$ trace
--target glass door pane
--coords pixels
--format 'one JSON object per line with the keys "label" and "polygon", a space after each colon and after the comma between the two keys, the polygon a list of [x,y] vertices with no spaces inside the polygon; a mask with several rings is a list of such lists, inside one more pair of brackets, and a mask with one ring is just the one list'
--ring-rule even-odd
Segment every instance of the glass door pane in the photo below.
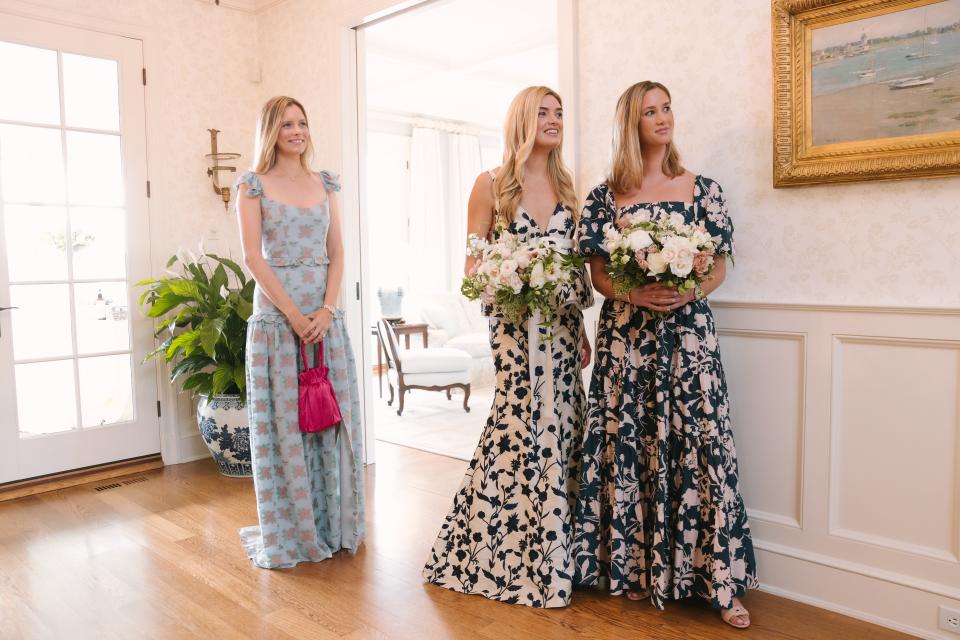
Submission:
{"label": "glass door pane", "polygon": [[58,125],[60,121],[60,108],[58,82],[57,51],[0,41],[0,87],[5,88],[0,94],[0,119],[5,120]]}
{"label": "glass door pane", "polygon": [[116,61],[73,54],[63,53],[63,72],[65,123],[69,127],[115,131],[119,130],[118,70]]}
{"label": "glass door pane", "polygon": [[[132,282],[150,276],[148,230],[143,186],[146,176],[141,43],[135,39],[5,15],[0,24],[0,282],[0,305],[19,308],[0,313],[0,483],[159,452],[159,424],[154,407],[156,396],[155,368],[140,363],[153,344],[151,321],[131,312]],[[36,47],[19,41],[34,38]]]}
{"label": "glass door pane", "polygon": [[[63,204],[66,198],[61,130],[52,128],[0,124],[0,186],[5,202],[13,204],[24,203]],[[15,89],[4,87],[3,94],[16,93]]]}

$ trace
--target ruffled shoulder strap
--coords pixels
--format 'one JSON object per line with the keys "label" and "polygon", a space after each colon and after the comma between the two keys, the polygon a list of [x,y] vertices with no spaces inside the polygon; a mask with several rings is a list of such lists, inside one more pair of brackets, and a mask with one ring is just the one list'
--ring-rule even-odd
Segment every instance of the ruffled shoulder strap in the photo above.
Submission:
{"label": "ruffled shoulder strap", "polygon": [[262,194],[262,184],[259,176],[254,171],[247,171],[238,178],[234,185],[234,188],[238,189],[240,184],[248,185],[246,195],[249,197],[260,197]]}
{"label": "ruffled shoulder strap", "polygon": [[325,188],[329,192],[337,192],[341,190],[339,175],[326,170],[321,170],[319,173]]}

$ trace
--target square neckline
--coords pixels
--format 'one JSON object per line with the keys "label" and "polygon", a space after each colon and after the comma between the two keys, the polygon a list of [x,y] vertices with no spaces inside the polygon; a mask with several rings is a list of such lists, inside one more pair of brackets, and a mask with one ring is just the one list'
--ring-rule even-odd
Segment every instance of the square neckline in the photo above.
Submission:
{"label": "square neckline", "polygon": [[309,206],[302,207],[275,199],[267,195],[264,189],[262,180],[263,174],[253,173],[260,185],[260,195],[261,199],[266,199],[274,203],[299,210],[310,210],[321,207],[329,204],[330,199],[330,195],[324,182],[320,172],[313,172],[313,175],[320,178],[320,183],[325,196],[324,200]]}
{"label": "square neckline", "polygon": [[615,194],[610,189],[610,197],[613,202],[615,210],[618,215],[630,208],[639,205],[648,205],[653,206],[667,204],[682,204],[685,209],[690,209],[695,207],[697,199],[697,190],[703,177],[699,174],[694,174],[694,191],[692,201],[688,202],[684,200],[671,200],[641,201],[635,202],[621,207],[617,204]]}
{"label": "square neckline", "polygon": [[277,204],[294,209],[301,210],[310,210],[322,207],[329,204],[329,193],[323,201],[313,205],[305,207],[301,207],[278,200],[268,196],[261,190],[260,198],[265,199]]}

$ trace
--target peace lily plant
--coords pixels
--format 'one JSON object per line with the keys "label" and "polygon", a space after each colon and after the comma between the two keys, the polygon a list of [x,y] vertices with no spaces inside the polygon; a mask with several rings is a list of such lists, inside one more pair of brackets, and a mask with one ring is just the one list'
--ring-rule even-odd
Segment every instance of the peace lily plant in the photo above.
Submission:
{"label": "peace lily plant", "polygon": [[251,314],[255,281],[247,278],[240,266],[234,261],[201,251],[200,257],[186,251],[173,256],[167,263],[167,276],[138,282],[136,286],[147,287],[140,297],[140,305],[148,316],[157,320],[156,338],[161,342],[144,360],[161,359],[170,366],[170,382],[179,382],[181,388],[198,396],[198,425],[204,441],[224,475],[245,477],[250,475],[249,431],[245,406],[246,394],[245,358],[247,320]]}

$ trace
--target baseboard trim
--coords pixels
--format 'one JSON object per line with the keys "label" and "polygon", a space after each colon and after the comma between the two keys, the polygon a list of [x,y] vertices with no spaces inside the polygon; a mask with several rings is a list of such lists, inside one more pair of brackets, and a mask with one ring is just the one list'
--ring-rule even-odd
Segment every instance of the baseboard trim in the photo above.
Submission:
{"label": "baseboard trim", "polygon": [[895,621],[814,597],[761,583],[759,590],[766,593],[826,610],[910,635],[931,640],[937,640],[938,636],[930,635],[929,631],[900,623]]}
{"label": "baseboard trim", "polygon": [[0,502],[12,500],[80,485],[162,468],[164,466],[160,453],[150,455],[48,475],[0,485]]}
{"label": "baseboard trim", "polygon": [[838,570],[856,574],[897,585],[956,600],[960,600],[960,590],[950,586],[897,573],[818,553],[761,540],[754,540],[754,546],[764,551],[798,560],[812,563]]}

